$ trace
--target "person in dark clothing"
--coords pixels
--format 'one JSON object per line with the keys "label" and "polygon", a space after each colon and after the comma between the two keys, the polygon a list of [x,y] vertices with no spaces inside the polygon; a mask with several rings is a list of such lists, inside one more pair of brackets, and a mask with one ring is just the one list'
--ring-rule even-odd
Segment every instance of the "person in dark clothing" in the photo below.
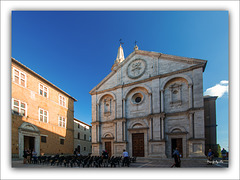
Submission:
{"label": "person in dark clothing", "polygon": [[105,168],[105,165],[108,166],[108,154],[106,150],[103,150],[102,155],[103,163]]}
{"label": "person in dark clothing", "polygon": [[27,156],[27,160],[28,164],[31,164],[31,151],[28,149],[26,152]]}
{"label": "person in dark clothing", "polygon": [[173,153],[174,163],[171,167],[175,167],[173,166],[177,167],[181,167],[181,165],[180,154],[178,149],[177,147]]}
{"label": "person in dark clothing", "polygon": [[27,160],[27,149],[25,148],[23,152],[23,156],[24,160],[23,159],[23,164],[26,164]]}
{"label": "person in dark clothing", "polygon": [[213,164],[213,160],[214,154],[210,148],[207,156],[208,160],[208,163],[206,164]]}

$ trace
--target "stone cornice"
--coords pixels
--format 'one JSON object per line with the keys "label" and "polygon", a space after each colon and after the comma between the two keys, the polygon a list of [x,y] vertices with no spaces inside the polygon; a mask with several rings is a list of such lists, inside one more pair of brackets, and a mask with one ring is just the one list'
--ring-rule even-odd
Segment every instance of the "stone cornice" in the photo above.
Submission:
{"label": "stone cornice", "polygon": [[166,142],[166,140],[165,139],[159,140],[150,139],[148,142]]}
{"label": "stone cornice", "polygon": [[139,130],[145,130],[150,128],[148,127],[142,127],[138,128],[129,128],[126,130],[130,131]]}
{"label": "stone cornice", "polygon": [[120,144],[125,143],[127,144],[129,142],[125,141],[114,141],[115,144],[118,143]]}
{"label": "stone cornice", "polygon": [[52,83],[46,79],[44,78],[43,77],[32,70],[15,59],[13,58],[11,58],[12,62],[13,63],[23,69],[29,73],[33,76],[37,77],[38,78],[45,83],[46,83],[53,88],[58,91],[59,91],[68,97],[74,100],[75,101],[77,101],[77,99],[75,99],[75,98],[71,96],[67,93]]}
{"label": "stone cornice", "polygon": [[99,121],[90,123],[93,125],[108,124],[115,123],[120,121],[124,122],[138,119],[139,120],[147,119],[148,121],[150,118],[157,117],[164,118],[166,117],[182,115],[187,115],[191,113],[194,113],[195,111],[204,110],[204,107],[201,107],[197,108],[192,108],[185,111],[177,112],[165,113],[167,112],[155,113],[144,116],[137,117],[131,118],[122,118],[114,119],[107,121],[101,122]]}
{"label": "stone cornice", "polygon": [[165,117],[170,116],[185,115],[192,113],[196,112],[194,111],[204,110],[204,107],[199,107],[201,108],[192,108],[185,111],[177,112],[166,113],[165,115],[167,116]]}
{"label": "stone cornice", "polygon": [[102,123],[100,121],[96,121],[91,123],[93,125],[98,125]]}
{"label": "stone cornice", "polygon": [[187,140],[191,141],[202,140],[206,140],[206,138],[190,138]]}
{"label": "stone cornice", "polygon": [[100,139],[105,140],[111,140],[115,138],[113,137],[103,137]]}
{"label": "stone cornice", "polygon": [[164,134],[171,135],[181,135],[188,134],[188,132],[177,132],[173,133],[175,132],[169,132],[171,133],[167,132]]}
{"label": "stone cornice", "polygon": [[[98,88],[105,82],[105,78],[104,77],[104,82],[102,80],[102,83],[98,85],[88,93],[92,94],[90,95],[100,94],[106,92],[112,91],[120,88],[127,87],[138,84],[143,83],[154,80],[155,79],[161,78],[177,74],[186,72],[199,68],[203,67],[203,64],[199,64],[183,69],[168,73],[154,76],[152,77],[150,77],[146,79],[141,80],[126,84],[120,85],[118,85],[112,88],[107,89],[100,91],[96,91],[97,87]],[[109,77],[108,80],[110,77],[109,75],[112,73],[112,71],[106,78],[109,76]]]}
{"label": "stone cornice", "polygon": [[99,142],[93,142],[92,145],[98,144],[96,145],[101,144],[103,143]]}

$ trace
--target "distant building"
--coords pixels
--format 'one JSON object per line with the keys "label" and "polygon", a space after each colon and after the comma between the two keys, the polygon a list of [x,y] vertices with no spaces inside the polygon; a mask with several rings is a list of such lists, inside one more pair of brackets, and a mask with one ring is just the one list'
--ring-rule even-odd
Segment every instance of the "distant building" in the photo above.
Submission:
{"label": "distant building", "polygon": [[205,144],[205,154],[207,155],[209,149],[212,149],[214,152],[216,154],[218,150],[217,137],[217,133],[216,126],[217,128],[216,119],[216,102],[217,96],[204,96],[204,113],[205,131],[205,139],[206,137]]}
{"label": "distant building", "polygon": [[44,78],[24,65],[12,58],[12,156],[22,158],[24,149],[35,149],[39,156],[41,153],[48,154],[55,154],[57,153],[72,154],[74,150],[73,148],[74,126],[74,102],[77,100],[71,96]]}
{"label": "distant building", "polygon": [[79,152],[82,155],[89,155],[87,154],[92,153],[92,149],[91,134],[92,127],[86,123],[75,118],[74,119],[74,150],[75,152]]}
{"label": "distant building", "polygon": [[111,69],[112,71],[97,85],[90,91],[92,98],[92,139],[93,155],[100,155],[102,150],[106,149],[110,155],[117,156],[121,155],[124,148],[128,151],[130,156],[143,157],[172,157],[173,150],[178,147],[183,158],[190,157],[205,157],[205,137],[203,87],[203,74],[207,61],[198,59],[175,56],[161,53],[139,50],[137,46],[134,47],[134,51],[125,59],[123,49],[120,45],[116,59]]}

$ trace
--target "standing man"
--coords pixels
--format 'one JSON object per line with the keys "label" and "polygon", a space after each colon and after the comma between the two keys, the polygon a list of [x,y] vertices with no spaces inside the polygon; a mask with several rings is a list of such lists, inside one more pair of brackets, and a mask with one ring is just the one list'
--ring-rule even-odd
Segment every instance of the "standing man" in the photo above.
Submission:
{"label": "standing man", "polygon": [[176,162],[170,167],[175,167],[173,166],[177,167],[180,167],[181,165],[180,154],[177,146],[175,150],[173,153],[174,162]]}
{"label": "standing man", "polygon": [[106,166],[104,165],[108,166],[108,154],[106,150],[103,150],[102,152],[102,156],[104,167]]}
{"label": "standing man", "polygon": [[126,163],[129,168],[129,165],[130,161],[129,163],[129,157],[128,153],[124,148],[123,152],[122,156],[123,154],[123,160],[122,165],[123,167]]}
{"label": "standing man", "polygon": [[227,151],[223,148],[221,152],[222,156],[222,159],[225,160],[226,159],[226,155]]}

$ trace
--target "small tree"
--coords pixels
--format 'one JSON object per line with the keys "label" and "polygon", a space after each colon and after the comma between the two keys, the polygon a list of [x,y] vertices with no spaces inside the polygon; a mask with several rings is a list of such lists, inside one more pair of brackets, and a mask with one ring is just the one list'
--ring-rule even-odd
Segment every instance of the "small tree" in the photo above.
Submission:
{"label": "small tree", "polygon": [[222,158],[221,149],[221,147],[218,143],[217,148],[218,146],[217,153],[219,158]]}

